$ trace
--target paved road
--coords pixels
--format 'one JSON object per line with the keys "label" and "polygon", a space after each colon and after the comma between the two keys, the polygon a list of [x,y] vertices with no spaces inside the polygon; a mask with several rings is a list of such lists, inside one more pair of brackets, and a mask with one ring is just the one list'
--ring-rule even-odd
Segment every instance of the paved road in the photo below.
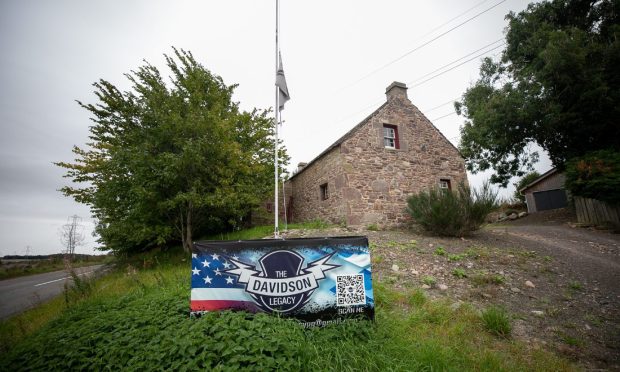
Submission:
{"label": "paved road", "polygon": [[[22,277],[0,281],[0,319],[4,319],[51,299],[59,294],[63,291],[65,282],[72,280],[66,271],[59,271]],[[75,270],[79,276],[90,276],[104,265],[95,265],[93,266],[83,267]]]}

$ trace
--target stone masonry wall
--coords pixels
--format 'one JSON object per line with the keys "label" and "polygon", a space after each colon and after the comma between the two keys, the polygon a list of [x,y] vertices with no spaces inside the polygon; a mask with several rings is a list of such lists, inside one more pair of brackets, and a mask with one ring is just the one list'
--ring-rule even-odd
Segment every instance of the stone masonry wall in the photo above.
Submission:
{"label": "stone masonry wall", "polygon": [[[317,161],[308,165],[304,170],[293,178],[292,199],[292,221],[307,221],[318,219],[335,223],[342,223],[346,218],[345,212],[342,207],[342,202],[343,198],[342,191],[343,180],[342,167],[342,160],[339,152],[339,148],[335,148]],[[329,198],[321,201],[320,186],[326,183],[328,184]]]}
{"label": "stone masonry wall", "polygon": [[[388,98],[388,104],[382,108],[349,138],[340,145],[347,182],[344,192],[347,215],[347,224],[352,225],[377,224],[381,226],[392,226],[401,224],[409,220],[405,210],[407,197],[426,188],[438,186],[440,179],[449,179],[452,189],[456,189],[460,182],[467,182],[464,160],[458,152],[404,95],[395,95]],[[397,125],[400,142],[400,149],[385,148],[383,142],[383,124]]]}
{"label": "stone masonry wall", "polygon": [[[304,221],[318,218],[336,223],[345,222],[350,226],[364,226],[375,224],[384,227],[400,225],[409,219],[405,211],[407,197],[424,189],[438,186],[440,179],[449,179],[452,189],[456,189],[461,181],[467,183],[464,160],[449,142],[408,99],[405,86],[396,82],[387,89],[388,102],[369,117],[328,153],[310,163],[306,168],[292,179],[293,189],[293,221]],[[388,149],[383,146],[383,124],[397,126],[400,149]],[[328,183],[330,196],[329,200],[320,200],[320,184]]]}

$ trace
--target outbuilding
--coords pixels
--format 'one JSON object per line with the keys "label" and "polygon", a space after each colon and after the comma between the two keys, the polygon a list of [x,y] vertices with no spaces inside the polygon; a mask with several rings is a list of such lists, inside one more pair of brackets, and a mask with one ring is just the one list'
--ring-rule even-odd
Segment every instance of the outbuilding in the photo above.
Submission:
{"label": "outbuilding", "polygon": [[548,210],[567,207],[567,194],[564,186],[565,182],[565,177],[564,173],[560,172],[554,167],[535,180],[518,191],[525,197],[528,213],[533,213]]}

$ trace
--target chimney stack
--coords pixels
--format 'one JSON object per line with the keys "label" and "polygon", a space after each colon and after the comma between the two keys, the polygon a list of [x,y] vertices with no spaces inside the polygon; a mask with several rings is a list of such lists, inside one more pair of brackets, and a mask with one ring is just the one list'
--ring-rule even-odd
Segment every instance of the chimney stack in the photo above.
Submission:
{"label": "chimney stack", "polygon": [[299,162],[298,165],[297,169],[297,173],[301,171],[302,170],[307,166],[307,163],[305,162]]}
{"label": "chimney stack", "polygon": [[403,99],[408,100],[407,91],[407,87],[404,83],[398,82],[395,81],[386,88],[386,96],[388,101],[389,101],[393,99]]}

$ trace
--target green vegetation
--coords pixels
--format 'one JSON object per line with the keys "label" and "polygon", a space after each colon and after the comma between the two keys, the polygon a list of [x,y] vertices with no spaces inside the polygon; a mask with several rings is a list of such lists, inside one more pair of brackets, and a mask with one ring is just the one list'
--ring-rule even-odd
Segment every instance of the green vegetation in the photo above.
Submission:
{"label": "green vegetation", "polygon": [[579,347],[583,346],[584,343],[583,340],[577,338],[559,331],[559,333],[558,334],[564,343],[570,346]]}
{"label": "green vegetation", "polygon": [[444,256],[446,255],[446,251],[444,247],[443,247],[440,246],[435,249],[434,254],[440,256]]}
{"label": "green vegetation", "polygon": [[[583,1],[554,0],[532,3],[523,11],[517,14],[511,13],[506,16],[509,22],[506,32],[506,47],[499,61],[486,57],[480,68],[480,78],[463,95],[462,100],[455,105],[458,114],[463,114],[466,120],[461,130],[460,152],[466,159],[467,168],[474,173],[492,168],[495,172],[490,181],[506,186],[512,176],[523,176],[538,159],[538,153],[529,151],[532,143],[536,143],[547,152],[554,166],[563,169],[567,161],[598,150],[617,149],[620,130],[616,120],[620,115],[620,71],[617,67],[620,60],[620,4],[617,0]],[[613,194],[619,195],[616,187]]]}
{"label": "green vegetation", "polygon": [[[199,240],[242,240],[261,239],[269,236],[273,237],[274,227],[273,225],[267,225],[263,226],[256,226],[251,228],[229,232],[224,232],[202,236]],[[318,220],[313,220],[313,221],[289,224],[288,225],[288,230],[299,229],[309,229],[322,230],[334,226],[324,221]]]}
{"label": "green vegetation", "polygon": [[576,281],[570,281],[568,285],[570,289],[575,291],[579,291],[583,290],[584,287],[583,286],[580,282]]}
{"label": "green vegetation", "polygon": [[[91,114],[90,141],[84,148],[74,147],[75,163],[60,162],[55,164],[67,170],[66,176],[77,186],[63,187],[63,193],[89,206],[98,223],[96,228],[101,244],[117,253],[137,252],[181,242],[187,253],[191,250],[192,241],[198,236],[234,229],[245,224],[251,210],[265,200],[272,190],[273,160],[273,120],[268,110],[243,112],[233,100],[234,86],[225,85],[222,78],[212,73],[195,60],[191,53],[174,49],[174,56],[165,56],[171,82],[167,84],[157,68],[148,63],[125,75],[132,85],[130,90],[123,91],[104,79],[94,84],[97,104],[78,103]],[[289,159],[282,147],[280,163],[284,167]]]}
{"label": "green vegetation", "polygon": [[456,277],[460,279],[467,277],[466,271],[464,269],[460,268],[455,268],[452,272],[452,274]]}
{"label": "green vegetation", "polygon": [[370,231],[379,231],[379,226],[375,223],[373,224],[371,224],[367,226],[367,230]]}
{"label": "green vegetation", "polygon": [[460,261],[467,257],[467,254],[449,254],[448,256],[448,260],[453,262]]}
{"label": "green vegetation", "polygon": [[482,311],[482,319],[487,330],[493,334],[504,337],[508,337],[512,331],[512,327],[510,317],[505,309],[496,306],[492,306]]}
{"label": "green vegetation", "polygon": [[422,283],[426,285],[431,286],[435,285],[437,281],[433,276],[424,276],[422,279]]}
{"label": "green vegetation", "polygon": [[589,153],[582,157],[575,158],[568,162],[566,169],[566,187],[570,189],[573,195],[600,200],[615,205],[620,205],[620,152],[613,150],[604,150]]}
{"label": "green vegetation", "polygon": [[499,285],[504,284],[506,280],[504,276],[499,274],[492,274],[484,270],[480,270],[470,276],[471,281],[478,286],[490,284]]}
{"label": "green vegetation", "polygon": [[[82,283],[82,289],[69,289],[66,296],[0,324],[0,370],[104,370],[151,370],[155,369],[174,370],[295,370],[310,371],[333,370],[487,370],[573,370],[568,362],[542,350],[531,350],[517,341],[507,341],[484,332],[486,321],[470,305],[451,306],[450,302],[430,300],[418,289],[394,289],[384,283],[375,282],[376,310],[376,324],[364,321],[306,330],[294,321],[266,315],[228,312],[210,313],[194,320],[188,316],[189,279],[188,258],[180,249],[150,252],[144,255],[131,257],[118,264],[118,269],[96,282]],[[30,320],[39,322],[35,327]]]}
{"label": "green vegetation", "polygon": [[489,213],[498,207],[497,191],[492,189],[486,181],[480,189],[471,189],[462,184],[453,192],[435,188],[423,191],[409,197],[407,211],[415,221],[426,230],[439,235],[452,236],[463,236],[480,228]]}
{"label": "green vegetation", "polygon": [[[513,185],[515,189],[513,196],[513,200],[518,200],[521,204],[525,204],[525,196],[520,193],[520,190],[534,181],[540,177],[540,173],[536,171],[532,171],[522,177],[515,183]],[[512,214],[507,211],[505,213],[508,215]]]}

